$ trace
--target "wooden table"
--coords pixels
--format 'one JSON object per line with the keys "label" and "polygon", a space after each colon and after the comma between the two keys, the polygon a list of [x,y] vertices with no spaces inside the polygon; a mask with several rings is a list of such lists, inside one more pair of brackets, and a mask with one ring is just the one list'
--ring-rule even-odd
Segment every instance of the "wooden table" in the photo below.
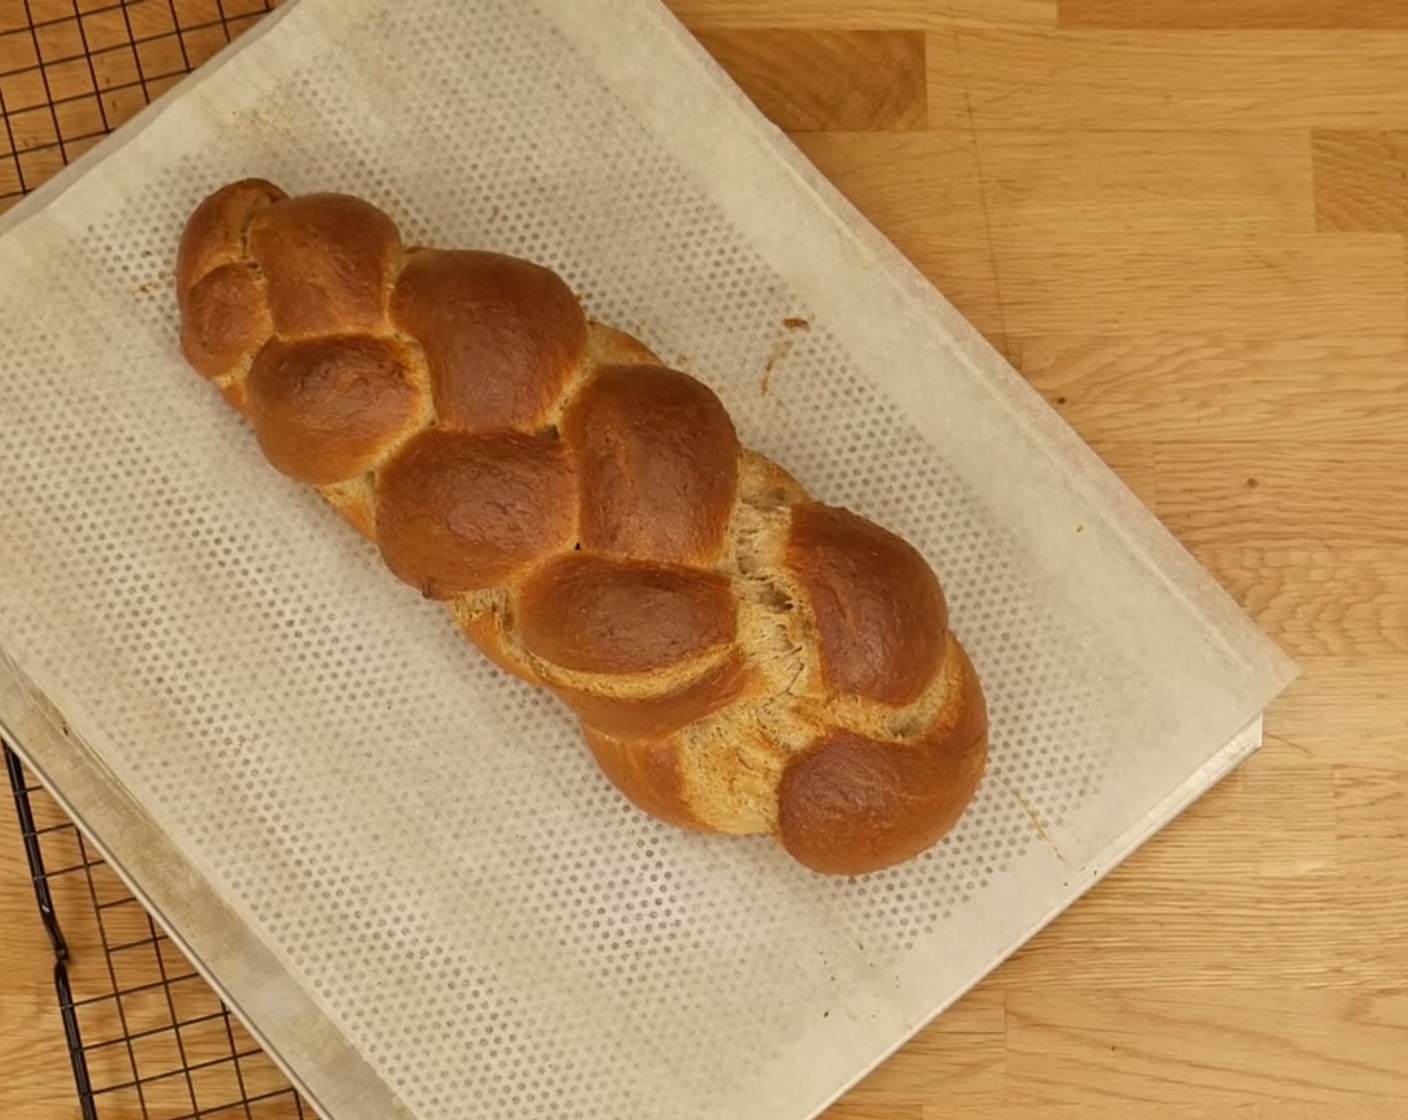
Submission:
{"label": "wooden table", "polygon": [[[1404,236],[1408,229],[1408,2],[1393,0],[673,0],[673,6],[754,98],[1005,354],[1303,666],[1303,677],[1267,717],[1267,746],[852,1093],[831,1120],[1099,1120],[1408,1119],[1408,336]],[[0,813],[0,1115],[35,1120],[75,1117],[48,978],[50,954],[29,896],[11,814]]]}

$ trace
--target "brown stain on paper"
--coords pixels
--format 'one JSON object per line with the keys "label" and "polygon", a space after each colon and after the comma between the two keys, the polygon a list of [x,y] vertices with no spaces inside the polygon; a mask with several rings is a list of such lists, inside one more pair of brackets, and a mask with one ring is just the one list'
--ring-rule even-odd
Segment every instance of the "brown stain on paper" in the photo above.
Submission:
{"label": "brown stain on paper", "polygon": [[1037,835],[1062,864],[1070,866],[1068,862],[1059,849],[1035,809],[1018,790],[1003,778],[999,778],[1000,783],[1020,806],[1024,811]]}
{"label": "brown stain on paper", "polygon": [[790,340],[780,339],[774,344],[764,367],[760,382],[760,392],[761,396],[767,396],[771,389],[773,376],[779,363],[791,352],[793,344]]}

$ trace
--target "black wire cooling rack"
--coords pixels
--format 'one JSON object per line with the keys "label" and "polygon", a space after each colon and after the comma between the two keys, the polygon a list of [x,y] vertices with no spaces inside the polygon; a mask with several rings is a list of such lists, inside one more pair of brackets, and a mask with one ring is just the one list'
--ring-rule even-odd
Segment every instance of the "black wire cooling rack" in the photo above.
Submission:
{"label": "black wire cooling rack", "polygon": [[181,79],[273,8],[280,0],[0,0],[0,211],[5,210]]}
{"label": "black wire cooling rack", "polygon": [[[82,1120],[313,1120],[314,1113],[51,798],[6,745],[3,752],[37,905],[55,954],[54,983],[65,1035],[54,1043],[68,1046]],[[275,7],[276,0],[0,0],[0,213],[33,190]]]}
{"label": "black wire cooling rack", "polygon": [[65,1036],[54,1043],[68,1048],[82,1120],[315,1120],[315,1114],[123,884],[53,799],[26,770],[7,745],[3,753],[37,906],[55,955],[53,979]]}

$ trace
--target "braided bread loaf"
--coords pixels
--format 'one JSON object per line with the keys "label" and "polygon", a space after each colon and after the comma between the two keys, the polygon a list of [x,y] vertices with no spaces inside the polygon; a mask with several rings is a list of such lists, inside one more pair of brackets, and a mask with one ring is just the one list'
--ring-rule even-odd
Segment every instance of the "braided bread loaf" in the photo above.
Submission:
{"label": "braided bread loaf", "polygon": [[849,511],[817,503],[777,464],[740,446],[728,413],[710,388],[664,365],[638,340],[587,319],[569,287],[547,268],[496,253],[405,247],[392,220],[368,202],[337,193],[290,197],[264,180],[241,180],[214,192],[189,216],[176,261],[183,354],[251,423],[274,468],[317,489],[355,528],[375,542],[393,574],[446,606],[463,633],[504,670],[553,692],[573,710],[602,772],[642,810],[681,827],[736,834],[772,833],[800,863],[822,873],[859,874],[892,865],[927,849],[957,821],[975,791],[987,759],[987,711],[974,669],[947,625],[946,602],[936,577],[915,548]]}

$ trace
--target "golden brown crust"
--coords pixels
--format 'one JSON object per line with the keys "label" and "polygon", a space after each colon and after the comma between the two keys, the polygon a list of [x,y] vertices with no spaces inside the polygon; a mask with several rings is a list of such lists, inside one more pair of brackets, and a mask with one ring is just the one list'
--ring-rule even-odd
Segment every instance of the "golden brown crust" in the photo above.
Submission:
{"label": "golden brown crust", "polygon": [[897,707],[911,703],[925,690],[938,668],[947,628],[947,609],[938,581],[921,555],[903,539],[848,511],[808,501],[793,507],[785,563],[803,588],[816,626],[820,669],[827,688]]}
{"label": "golden brown crust", "polygon": [[773,834],[796,859],[821,872],[859,875],[922,852],[951,826],[972,796],[986,759],[986,713],[974,670],[949,630],[941,586],[919,553],[895,535],[849,512],[818,504],[780,465],[742,446],[718,396],[625,333],[587,319],[564,281],[543,266],[487,252],[404,249],[392,219],[364,201],[337,193],[289,197],[261,179],[221,187],[191,214],[176,265],[182,349],[191,365],[252,422],[267,460],[310,485],[379,550],[393,573],[446,605],[463,634],[505,671],[554,692],[576,713],[603,773],[642,810],[682,827],[732,834]]}
{"label": "golden brown crust", "polygon": [[568,547],[575,533],[576,495],[572,467],[560,442],[515,432],[478,434],[431,429],[413,438],[377,475],[376,520],[382,555],[395,575],[433,598],[448,598],[461,592],[496,586],[543,557]]}
{"label": "golden brown crust", "polygon": [[395,339],[364,335],[343,335],[294,341],[272,340],[255,357],[247,381],[247,409],[265,455],[276,468],[298,480],[315,485],[343,482],[369,472],[398,444],[429,420],[414,361],[407,347]]}
{"label": "golden brown crust", "polygon": [[435,406],[440,425],[476,431],[510,427],[531,430],[544,426],[566,382],[584,355],[587,339],[587,322],[571,290],[553,272],[531,263],[489,252],[422,250],[410,256],[395,287],[391,311],[397,327],[417,338],[425,350],[434,390]]}
{"label": "golden brown crust", "polygon": [[686,799],[678,751],[669,740],[624,743],[584,726],[583,734],[599,767],[614,786],[642,811],[677,827],[700,831],[709,831],[697,817]]}
{"label": "golden brown crust", "polygon": [[276,332],[286,338],[385,330],[388,287],[402,252],[398,227],[381,210],[362,200],[341,194],[312,194],[281,200],[258,212],[249,230],[249,252],[268,282],[270,307]]}
{"label": "golden brown crust", "polygon": [[778,791],[779,838],[788,852],[807,867],[830,874],[853,875],[873,872],[911,858],[928,848],[953,826],[970,800],[984,772],[987,741],[987,712],[975,671],[958,641],[950,639],[944,670],[950,681],[950,699],[922,735],[910,742],[883,742],[843,728],[824,736],[788,763]]}
{"label": "golden brown crust", "polygon": [[182,326],[182,347],[185,358],[203,376],[213,379],[228,374],[231,369],[244,365],[273,330],[262,278],[246,262],[224,264],[205,275],[187,291]]}
{"label": "golden brown crust", "polygon": [[587,355],[595,366],[636,365],[664,365],[661,359],[643,343],[629,334],[599,322],[588,321]]}
{"label": "golden brown crust", "polygon": [[179,246],[175,268],[178,303],[185,313],[187,298],[198,281],[219,267],[236,262],[246,263],[245,251],[247,230],[254,217],[273,203],[287,197],[280,189],[264,180],[246,179],[228,185],[213,193],[200,203],[187,221]]}
{"label": "golden brown crust", "polygon": [[601,367],[581,390],[561,420],[563,438],[573,450],[580,481],[582,546],[612,557],[651,557],[665,562],[709,566],[725,551],[725,535],[737,495],[740,446],[731,420],[715,394],[695,379],[658,365]]}
{"label": "golden brown crust", "polygon": [[665,669],[730,643],[735,635],[736,610],[728,579],[703,570],[641,562],[612,561],[582,552],[555,557],[525,580],[515,598],[515,615],[523,645],[536,657],[574,672],[626,674]]}

